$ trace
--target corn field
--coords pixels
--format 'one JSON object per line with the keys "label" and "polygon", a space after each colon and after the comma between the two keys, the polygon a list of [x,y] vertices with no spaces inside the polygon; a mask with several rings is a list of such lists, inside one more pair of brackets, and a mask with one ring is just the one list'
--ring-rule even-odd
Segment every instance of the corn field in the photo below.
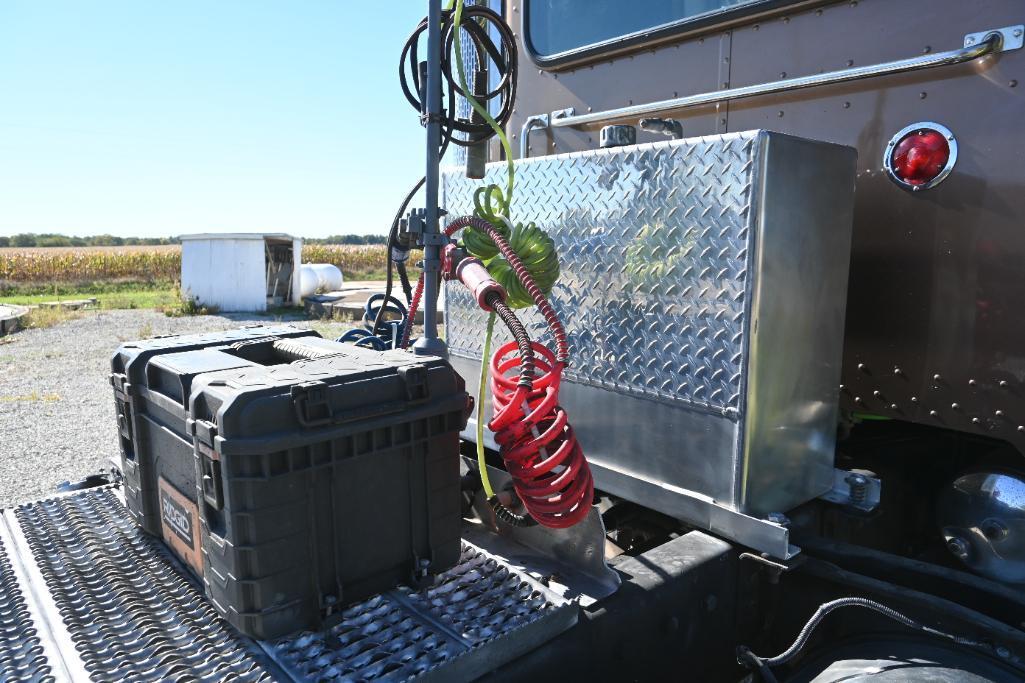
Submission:
{"label": "corn field", "polygon": [[[0,248],[0,281],[17,282],[78,282],[111,280],[168,281],[179,279],[181,270],[181,250],[179,246],[165,246],[54,248]],[[348,279],[379,275],[385,269],[386,249],[384,245],[308,245],[303,248],[302,259],[304,263],[331,263],[338,266]]]}
{"label": "corn field", "polygon": [[356,279],[374,277],[380,277],[386,268],[387,249],[385,245],[304,245],[302,255],[303,263],[328,263],[337,265],[347,279]]}

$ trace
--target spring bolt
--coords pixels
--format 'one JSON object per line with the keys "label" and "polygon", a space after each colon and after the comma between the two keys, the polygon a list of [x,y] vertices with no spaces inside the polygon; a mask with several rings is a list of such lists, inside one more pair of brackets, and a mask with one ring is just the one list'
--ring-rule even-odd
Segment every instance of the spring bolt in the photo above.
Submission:
{"label": "spring bolt", "polygon": [[845,478],[845,482],[849,485],[849,494],[850,500],[853,505],[863,505],[867,499],[869,482],[868,478],[862,474],[852,473]]}

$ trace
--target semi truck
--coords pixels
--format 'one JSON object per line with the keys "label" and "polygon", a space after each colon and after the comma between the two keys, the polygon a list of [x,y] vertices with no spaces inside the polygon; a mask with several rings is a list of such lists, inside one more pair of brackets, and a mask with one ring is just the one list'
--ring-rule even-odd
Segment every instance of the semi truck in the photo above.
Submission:
{"label": "semi truck", "polygon": [[[356,680],[1015,681],[1025,679],[1025,424],[1025,320],[1014,301],[1025,294],[1025,140],[1022,136],[1025,8],[1011,0],[688,0],[621,2],[584,0],[435,1],[401,53],[402,86],[427,132],[426,172],[393,218],[387,292],[353,341],[384,353],[444,357],[476,399],[458,429],[462,553],[452,567],[414,566],[414,580],[355,603],[325,594],[316,624],[277,637],[246,634],[209,595],[211,578],[136,524],[128,471],[90,481],[91,486],[5,511],[0,532],[0,670],[3,680]],[[198,397],[216,383],[179,390],[197,464],[197,524],[204,529],[193,559],[225,544],[207,506],[216,501],[256,520],[259,501],[240,501],[230,486],[210,497],[214,463],[228,456],[221,415],[192,415]],[[159,421],[152,397],[132,399],[131,383],[161,393],[151,373],[135,378],[113,366],[123,459]],[[330,394],[306,385],[290,394],[303,429],[321,429],[334,418]],[[397,310],[411,326],[424,305],[420,339],[384,319]],[[445,287],[443,335],[435,301]],[[408,270],[422,257],[415,292]],[[409,210],[422,185],[424,208]],[[393,292],[393,268],[405,293]]]}

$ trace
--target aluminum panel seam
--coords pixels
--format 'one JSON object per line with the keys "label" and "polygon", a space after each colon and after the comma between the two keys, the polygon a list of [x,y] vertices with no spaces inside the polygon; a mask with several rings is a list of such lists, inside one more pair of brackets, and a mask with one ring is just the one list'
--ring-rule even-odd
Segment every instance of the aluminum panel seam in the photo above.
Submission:
{"label": "aluminum panel seam", "polygon": [[[758,254],[761,247],[759,240],[764,219],[762,198],[764,194],[764,186],[768,161],[768,135],[763,131],[758,131],[757,136],[759,143],[755,163],[752,167],[752,186],[761,190],[753,194],[750,209],[752,219],[751,230],[749,237],[749,258],[747,264],[746,276],[749,283],[754,283],[757,276]],[[743,502],[746,498],[746,484],[749,473],[749,464],[743,456],[745,449],[746,429],[737,429],[734,456],[734,488],[731,500]],[[750,350],[746,342],[752,333],[751,326],[755,319],[755,296],[747,296],[745,303],[745,338],[743,352],[746,357]],[[748,375],[749,363],[746,363],[741,377],[739,410],[742,415],[746,415],[748,410],[748,391],[750,379]]]}

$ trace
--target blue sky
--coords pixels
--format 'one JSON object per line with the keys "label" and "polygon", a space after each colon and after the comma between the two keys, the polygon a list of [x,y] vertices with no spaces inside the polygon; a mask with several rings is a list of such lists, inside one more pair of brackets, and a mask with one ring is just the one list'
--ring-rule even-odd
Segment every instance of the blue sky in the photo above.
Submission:
{"label": "blue sky", "polygon": [[385,233],[399,200],[423,172],[423,132],[416,113],[402,97],[396,76],[400,45],[426,11],[426,2],[407,0],[387,3],[329,0],[1,0],[0,5],[0,236],[21,232],[55,232],[78,235],[163,236],[202,231],[274,230],[312,237],[343,233]]}

